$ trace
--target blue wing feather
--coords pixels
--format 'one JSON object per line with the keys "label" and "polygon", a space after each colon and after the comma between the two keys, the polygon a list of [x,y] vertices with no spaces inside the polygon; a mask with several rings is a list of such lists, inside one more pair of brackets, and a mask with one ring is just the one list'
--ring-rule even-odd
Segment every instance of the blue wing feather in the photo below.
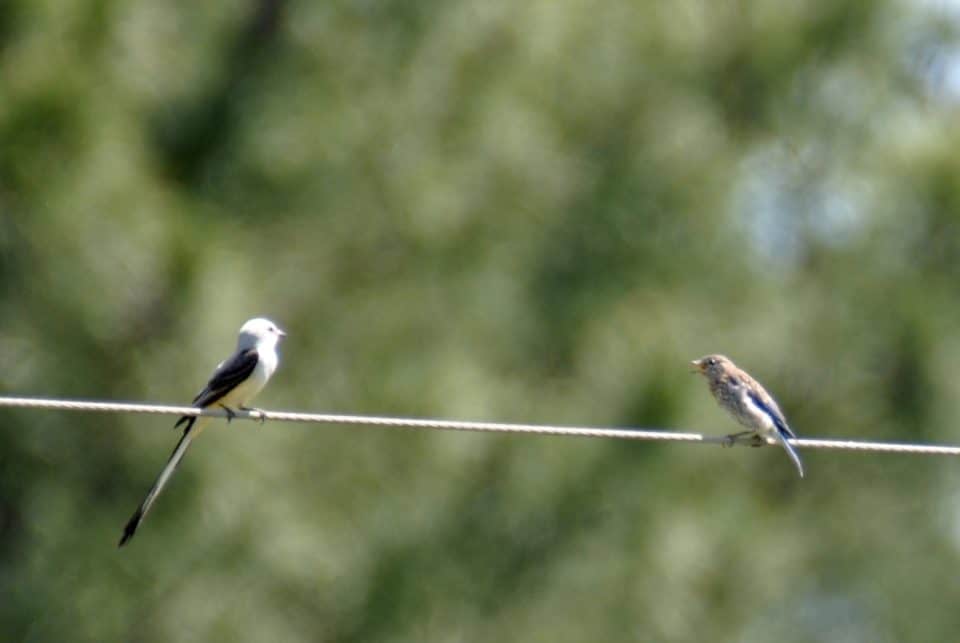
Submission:
{"label": "blue wing feather", "polygon": [[762,399],[758,394],[751,390],[747,390],[747,394],[751,401],[770,417],[779,432],[790,438],[795,438],[797,437],[787,424],[787,422],[778,408]]}
{"label": "blue wing feather", "polygon": [[782,445],[797,468],[801,478],[805,477],[802,463],[799,456],[796,452],[792,445],[788,442],[788,438],[796,439],[796,436],[787,424],[785,419],[776,407],[768,403],[752,390],[748,390],[747,394],[750,400],[759,408],[770,417],[777,429],[777,437]]}

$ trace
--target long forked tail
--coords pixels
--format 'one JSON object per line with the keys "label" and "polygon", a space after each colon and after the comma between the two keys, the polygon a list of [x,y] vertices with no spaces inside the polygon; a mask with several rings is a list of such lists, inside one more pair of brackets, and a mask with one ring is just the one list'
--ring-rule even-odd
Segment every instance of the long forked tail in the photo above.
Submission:
{"label": "long forked tail", "polygon": [[[124,527],[123,534],[117,546],[122,548],[133,536],[155,501],[157,497],[165,486],[185,454],[195,434],[196,416],[190,416],[186,421],[186,425],[182,436],[172,453],[164,468],[159,475],[145,498]],[[174,426],[179,426],[180,422]]]}
{"label": "long forked tail", "polygon": [[804,469],[800,458],[793,446],[789,443],[788,438],[795,437],[778,428],[776,435],[782,445],[794,463],[801,478],[804,478]]}

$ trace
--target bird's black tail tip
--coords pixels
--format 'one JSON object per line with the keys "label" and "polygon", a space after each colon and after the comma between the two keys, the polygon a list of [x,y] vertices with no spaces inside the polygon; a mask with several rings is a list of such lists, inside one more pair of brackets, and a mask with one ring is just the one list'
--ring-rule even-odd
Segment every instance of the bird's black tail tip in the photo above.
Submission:
{"label": "bird's black tail tip", "polygon": [[123,534],[117,545],[118,548],[122,548],[135,534],[141,520],[142,516],[141,512],[138,510],[125,526]]}

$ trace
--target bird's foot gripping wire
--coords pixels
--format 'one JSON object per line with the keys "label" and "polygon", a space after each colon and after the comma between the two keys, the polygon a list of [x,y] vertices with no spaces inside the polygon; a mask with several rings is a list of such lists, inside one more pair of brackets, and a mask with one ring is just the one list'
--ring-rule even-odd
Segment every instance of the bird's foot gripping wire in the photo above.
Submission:
{"label": "bird's foot gripping wire", "polygon": [[265,423],[266,419],[265,412],[261,409],[254,407],[245,407],[241,406],[240,409],[244,411],[258,414],[258,420],[261,425]]}
{"label": "bird's foot gripping wire", "polygon": [[728,448],[740,443],[745,443],[750,446],[754,447],[758,447],[766,445],[766,441],[760,436],[753,431],[744,431],[725,436],[722,444],[724,448]]}
{"label": "bird's foot gripping wire", "polygon": [[227,422],[230,423],[236,416],[236,412],[231,408],[221,404],[220,407],[225,411],[227,418]]}

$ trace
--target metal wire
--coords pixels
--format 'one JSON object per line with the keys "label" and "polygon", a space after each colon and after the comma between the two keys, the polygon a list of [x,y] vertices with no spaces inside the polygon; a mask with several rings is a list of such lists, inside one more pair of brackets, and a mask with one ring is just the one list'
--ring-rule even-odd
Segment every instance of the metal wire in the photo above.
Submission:
{"label": "metal wire", "polygon": [[[544,435],[637,440],[719,444],[729,444],[725,437],[658,429],[589,427],[465,421],[353,415],[301,413],[234,409],[232,417],[236,419],[329,424],[346,424],[401,428]],[[114,413],[134,413],[228,417],[227,411],[221,408],[200,409],[193,407],[132,403],[12,397],[0,397],[0,407]],[[960,455],[960,446],[844,440],[810,439],[790,439],[791,444],[799,448],[935,455]]]}

